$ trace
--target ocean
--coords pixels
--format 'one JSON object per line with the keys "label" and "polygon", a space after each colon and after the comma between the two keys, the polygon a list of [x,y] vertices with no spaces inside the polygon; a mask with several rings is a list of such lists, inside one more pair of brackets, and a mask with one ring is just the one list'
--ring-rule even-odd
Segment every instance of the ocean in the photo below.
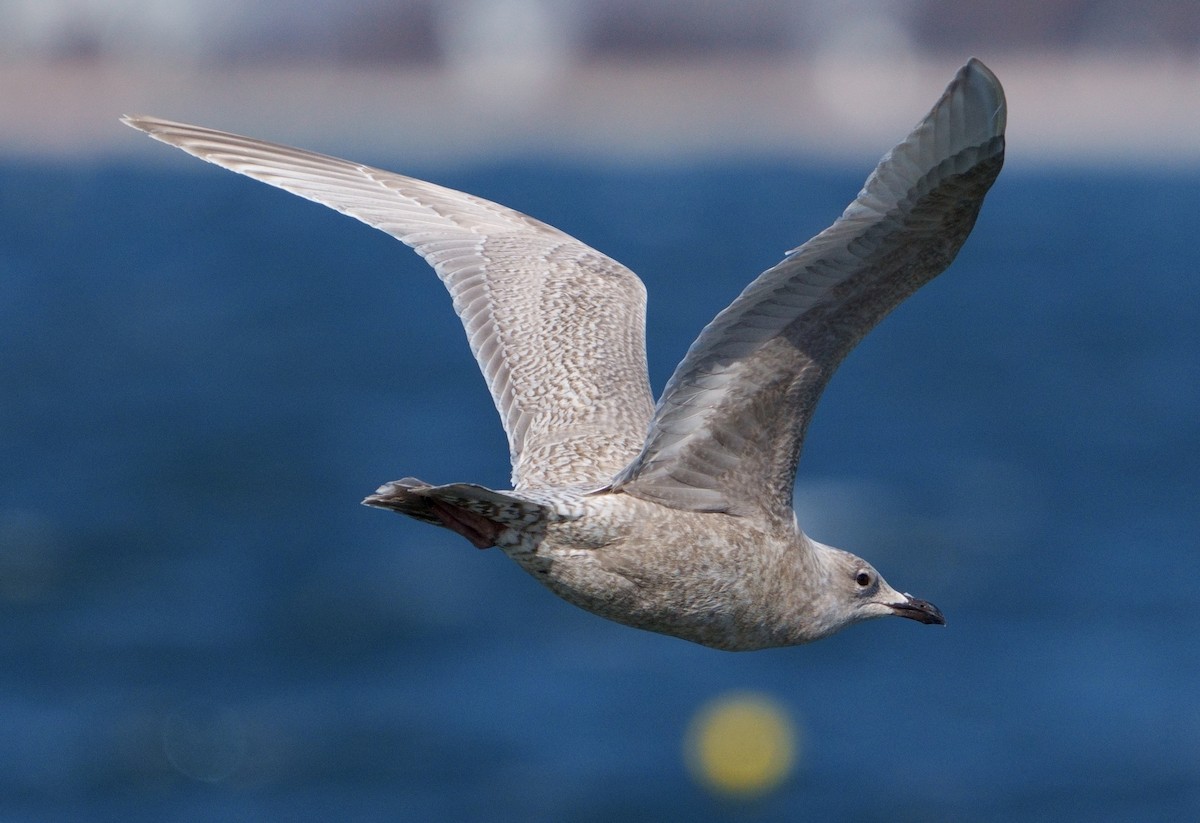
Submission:
{"label": "ocean", "polygon": [[[940,605],[947,628],[878,620],[807,647],[731,655],[612,624],[561,603],[497,551],[478,552],[454,534],[357,505],[381,483],[405,476],[506,487],[509,467],[503,432],[442,286],[417,256],[387,236],[312,204],[203,165],[22,164],[0,162],[0,821],[660,821],[1099,821],[1192,820],[1200,816],[1200,485],[1200,299],[1196,285],[1200,173],[1019,168],[1003,172],[955,265],[887,318],[849,357],[828,388],[809,434],[795,492],[801,523],[814,538],[863,554],[897,587]],[[869,170],[736,158],[666,167],[515,160],[443,170],[372,161],[503,202],[562,228],[635,269],[648,284],[651,378],[657,392],[702,326],[757,274],[838,216]],[[746,691],[775,701],[798,730],[796,765],[780,786],[751,798],[719,796],[692,777],[683,751],[690,721],[713,699]]]}

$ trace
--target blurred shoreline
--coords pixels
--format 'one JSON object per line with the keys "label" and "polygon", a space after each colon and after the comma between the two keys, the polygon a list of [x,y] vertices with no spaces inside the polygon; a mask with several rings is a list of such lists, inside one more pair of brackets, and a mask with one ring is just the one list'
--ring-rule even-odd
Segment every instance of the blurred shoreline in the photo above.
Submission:
{"label": "blurred shoreline", "polygon": [[[101,159],[173,160],[150,151],[116,120],[124,113],[154,114],[356,157],[433,164],[470,163],[497,157],[534,155],[605,162],[686,162],[721,156],[762,156],[854,162],[876,158],[925,112],[962,61],[886,54],[870,60],[841,54],[810,59],[775,57],[629,63],[471,65],[443,68],[425,66],[245,65],[228,68],[93,60],[0,64],[0,156],[55,162]],[[1000,76],[1008,94],[1010,163],[1161,168],[1200,168],[1200,61],[1165,55],[1121,53],[1114,56],[979,55]]]}

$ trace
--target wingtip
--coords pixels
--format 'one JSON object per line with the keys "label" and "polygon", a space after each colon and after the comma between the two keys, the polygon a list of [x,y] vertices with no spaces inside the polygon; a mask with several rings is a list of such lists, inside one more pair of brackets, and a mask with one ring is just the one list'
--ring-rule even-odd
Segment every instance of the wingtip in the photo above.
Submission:
{"label": "wingtip", "polygon": [[979,58],[971,57],[959,71],[952,85],[962,85],[964,95],[970,95],[977,99],[981,105],[990,111],[990,121],[993,133],[999,135],[1005,131],[1007,110],[1006,99],[1002,85],[996,75]]}
{"label": "wingtip", "polygon": [[151,124],[157,120],[157,118],[145,115],[133,114],[124,114],[119,117],[120,122],[130,127],[146,133],[150,133],[152,129]]}
{"label": "wingtip", "polygon": [[995,81],[995,74],[979,59],[973,56],[971,56],[963,67],[963,71],[976,71],[981,72]]}
{"label": "wingtip", "polygon": [[168,133],[173,130],[195,128],[185,124],[150,115],[140,114],[126,114],[120,116],[119,121],[126,125],[155,137],[161,134]]}

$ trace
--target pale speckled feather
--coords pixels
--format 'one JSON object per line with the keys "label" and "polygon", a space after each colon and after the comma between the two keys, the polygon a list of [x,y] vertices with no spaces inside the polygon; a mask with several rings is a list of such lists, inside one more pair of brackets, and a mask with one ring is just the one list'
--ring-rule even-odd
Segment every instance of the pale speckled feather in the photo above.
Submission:
{"label": "pale speckled feather", "polygon": [[644,450],[611,484],[615,489],[674,508],[791,519],[792,490],[804,434],[821,392],[834,370],[854,345],[894,307],[947,267],[971,230],[984,197],[1002,166],[1006,109],[1002,89],[991,71],[974,59],[960,71],[933,109],[905,140],[883,158],[855,200],[831,226],[756,279],[706,327],[677,368],[657,406]]}
{"label": "pale speckled feather", "polygon": [[142,116],[130,116],[124,122],[197,157],[335,209],[384,231],[410,246],[433,267],[450,292],[507,433],[516,488],[605,483],[640,451],[652,410],[645,355],[645,286],[625,267],[562,232],[512,209],[445,187],[328,156],[211,129]]}

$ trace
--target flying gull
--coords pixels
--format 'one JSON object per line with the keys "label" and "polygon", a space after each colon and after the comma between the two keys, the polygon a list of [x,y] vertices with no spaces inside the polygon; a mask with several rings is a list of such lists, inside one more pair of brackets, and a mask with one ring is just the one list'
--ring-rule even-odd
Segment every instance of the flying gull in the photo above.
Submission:
{"label": "flying gull", "polygon": [[1002,88],[992,72],[974,58],[960,70],[926,118],[884,157],[840,219],[759,276],[699,334],[654,405],[648,382],[645,349],[645,287],[631,270],[551,226],[482,198],[352,162],[211,129],[136,115],[123,122],[192,155],[338,210],[400,239],[428,262],[447,287],[505,427],[511,455],[512,490],[494,490],[468,483],[433,485],[409,477],[386,484],[362,502],[450,529],[480,548],[496,546],[566,601],[617,622],[732,651],[803,644],[869,618],[894,615],[944,625],[939,608],[891,587],[870,564],[851,553],[814,541],[803,533],[792,509],[793,483],[805,432],[823,388],[848,351],[893,308],[948,266],[972,229],[984,197],[1002,167],[1006,110]]}

